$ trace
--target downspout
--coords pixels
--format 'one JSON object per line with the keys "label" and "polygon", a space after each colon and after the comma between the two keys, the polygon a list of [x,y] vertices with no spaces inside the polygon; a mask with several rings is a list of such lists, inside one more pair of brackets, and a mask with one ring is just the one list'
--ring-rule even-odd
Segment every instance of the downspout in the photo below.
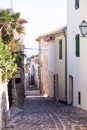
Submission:
{"label": "downspout", "polygon": [[67,37],[66,33],[67,27],[64,27],[62,33],[63,31],[63,33],[65,40],[65,102],[67,105]]}
{"label": "downspout", "polygon": [[[56,98],[56,89],[55,82],[55,78],[56,78],[54,74],[53,78],[54,82],[53,80],[54,84],[53,89],[54,94],[53,92],[54,100],[55,102]],[[51,40],[55,40],[55,36],[53,35],[51,35],[50,38]]]}
{"label": "downspout", "polygon": [[41,82],[41,59],[40,54],[41,52],[40,43],[38,44],[39,46],[39,83],[40,95],[42,93],[42,89]]}

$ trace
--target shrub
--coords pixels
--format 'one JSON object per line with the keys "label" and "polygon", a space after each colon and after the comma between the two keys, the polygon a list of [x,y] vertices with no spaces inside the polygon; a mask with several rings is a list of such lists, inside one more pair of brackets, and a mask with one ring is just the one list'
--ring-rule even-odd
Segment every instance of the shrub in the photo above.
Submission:
{"label": "shrub", "polygon": [[4,79],[9,80],[11,77],[12,79],[12,76],[15,71],[17,67],[16,63],[15,62],[16,58],[16,54],[11,54],[9,46],[4,44],[0,39],[0,68],[2,72],[2,80],[6,80]]}

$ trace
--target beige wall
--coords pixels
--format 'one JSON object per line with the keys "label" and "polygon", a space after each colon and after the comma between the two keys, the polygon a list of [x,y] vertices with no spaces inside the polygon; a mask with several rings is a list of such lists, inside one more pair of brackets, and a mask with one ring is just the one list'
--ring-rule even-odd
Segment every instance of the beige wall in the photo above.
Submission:
{"label": "beige wall", "polygon": [[[63,28],[62,28],[60,29],[59,29],[52,33],[52,32],[48,35],[40,37],[38,38],[41,38],[37,41],[39,41],[39,47],[40,51],[39,52],[40,62],[41,78],[41,83],[43,91],[51,97],[55,97],[55,95],[57,95],[56,91],[59,90],[58,95],[60,100],[65,101],[65,36],[63,34]],[[59,39],[62,38],[62,45],[63,59],[61,60],[59,60],[59,49],[58,51],[59,45]],[[57,82],[60,84],[58,84],[59,88],[57,90],[57,87],[55,90],[55,86],[57,86]],[[51,34],[53,37],[55,38],[51,38]],[[64,28],[65,30],[66,28],[66,27]],[[56,81],[57,79],[58,81]]]}
{"label": "beige wall", "polygon": [[[58,94],[59,98],[58,96],[59,100],[65,101],[65,39],[63,35],[61,33],[61,36],[56,36],[55,40],[56,42],[56,73],[58,76],[58,88],[59,86],[58,90]],[[59,40],[62,39],[62,60],[59,59]]]}
{"label": "beige wall", "polygon": [[55,70],[56,65],[56,61],[55,54],[56,56],[55,47],[55,40],[52,40],[48,41],[48,84],[49,96],[53,98],[54,98],[54,90],[55,92],[54,87],[54,77],[56,69]]}

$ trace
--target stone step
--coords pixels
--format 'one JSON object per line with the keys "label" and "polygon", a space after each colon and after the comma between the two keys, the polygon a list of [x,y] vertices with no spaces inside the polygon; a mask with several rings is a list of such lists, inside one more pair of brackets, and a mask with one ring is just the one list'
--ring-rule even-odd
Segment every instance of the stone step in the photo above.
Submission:
{"label": "stone step", "polygon": [[30,90],[29,92],[29,90],[25,92],[26,97],[27,96],[32,95],[40,95],[40,90]]}

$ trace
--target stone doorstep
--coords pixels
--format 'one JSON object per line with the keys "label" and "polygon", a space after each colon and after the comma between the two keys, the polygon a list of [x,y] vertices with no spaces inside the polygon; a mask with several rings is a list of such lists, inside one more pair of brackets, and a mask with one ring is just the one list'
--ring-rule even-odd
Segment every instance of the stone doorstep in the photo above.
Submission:
{"label": "stone doorstep", "polygon": [[11,118],[15,116],[17,114],[23,110],[18,108],[19,107],[12,106],[10,110]]}

